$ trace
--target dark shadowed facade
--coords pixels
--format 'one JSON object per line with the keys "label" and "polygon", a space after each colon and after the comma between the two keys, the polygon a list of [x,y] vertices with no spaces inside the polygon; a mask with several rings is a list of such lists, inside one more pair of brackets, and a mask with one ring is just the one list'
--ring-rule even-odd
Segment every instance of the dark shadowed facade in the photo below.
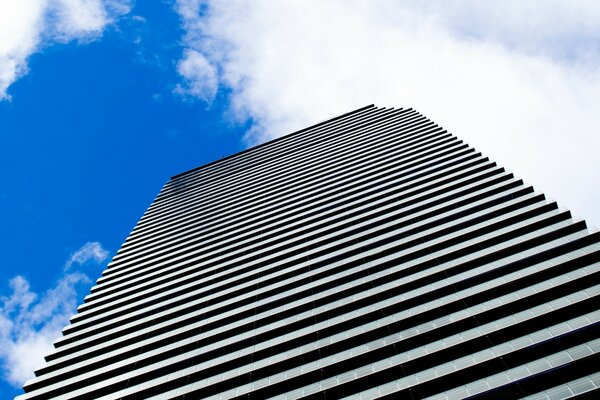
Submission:
{"label": "dark shadowed facade", "polygon": [[600,384],[600,235],[538,192],[415,111],[377,108],[371,105],[176,176],[167,182],[88,295],[35,379],[28,382],[20,399],[206,399],[381,398],[400,399],[515,398],[556,399],[577,396],[597,398]]}

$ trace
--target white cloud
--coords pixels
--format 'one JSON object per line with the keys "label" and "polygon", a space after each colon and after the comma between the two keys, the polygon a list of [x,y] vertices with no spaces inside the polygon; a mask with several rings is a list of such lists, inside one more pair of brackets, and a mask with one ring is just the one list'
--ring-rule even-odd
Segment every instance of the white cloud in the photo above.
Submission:
{"label": "white cloud", "polygon": [[[67,325],[77,306],[77,291],[78,285],[91,283],[90,279],[82,272],[75,271],[64,273],[53,288],[40,295],[31,291],[28,281],[23,276],[17,276],[11,279],[9,283],[11,290],[10,296],[0,296],[0,355],[5,380],[16,387],[20,387],[25,381],[33,376],[33,371],[43,364],[43,356],[51,352],[53,348],[53,343],[60,335],[63,328]],[[99,264],[108,257],[108,253],[97,241],[85,245],[70,256],[67,265],[71,265],[75,263],[81,264],[92,260]]]}
{"label": "white cloud", "polygon": [[14,81],[27,72],[27,60],[30,55],[47,45],[57,42],[67,42],[72,40],[87,41],[92,40],[101,35],[105,27],[119,16],[128,12],[131,6],[131,0],[0,0],[0,100],[10,99],[7,89]]}
{"label": "white cloud", "polygon": [[187,49],[182,59],[178,64],[177,69],[178,73],[185,79],[185,83],[177,85],[174,92],[181,95],[190,95],[201,99],[210,104],[214,100],[218,87],[218,81],[216,69],[202,54],[194,50]]}
{"label": "white cloud", "polygon": [[[377,1],[259,1],[203,2],[196,0],[178,0],[176,8],[183,20],[185,53],[200,53],[217,73],[218,83],[229,90],[230,111],[239,122],[251,118],[254,123],[247,136],[248,143],[253,144],[284,134],[328,117],[371,103],[381,106],[414,107],[552,196],[576,213],[585,215],[594,224],[600,224],[600,191],[595,184],[600,175],[600,79],[600,50],[596,38],[600,37],[600,3],[593,1],[529,1],[481,2],[458,0],[453,2]],[[193,76],[180,71],[190,87],[214,84],[203,75]]]}
{"label": "white cloud", "polygon": [[107,258],[109,254],[107,250],[103,249],[101,243],[97,242],[88,242],[79,249],[72,254],[67,262],[66,262],[64,267],[65,271],[72,267],[72,265],[76,263],[82,265],[89,261],[93,260],[95,263],[99,264]]}
{"label": "white cloud", "polygon": [[63,0],[58,2],[50,9],[56,18],[56,33],[58,37],[64,40],[68,40],[75,38],[90,36],[95,36],[102,32],[102,30],[107,21],[108,16],[101,0],[93,0],[89,1],[81,0]]}

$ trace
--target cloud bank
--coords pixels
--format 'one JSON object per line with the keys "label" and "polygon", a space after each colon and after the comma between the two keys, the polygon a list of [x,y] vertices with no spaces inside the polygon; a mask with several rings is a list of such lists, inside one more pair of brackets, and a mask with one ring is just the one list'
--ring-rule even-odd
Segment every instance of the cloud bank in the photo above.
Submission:
{"label": "cloud bank", "polygon": [[71,255],[65,265],[65,273],[57,282],[55,286],[41,295],[31,291],[28,281],[22,276],[17,276],[8,281],[11,292],[8,296],[0,296],[0,359],[2,363],[4,379],[16,387],[22,386],[25,381],[33,377],[33,371],[43,363],[43,356],[51,352],[53,348],[53,343],[60,335],[62,330],[68,323],[70,318],[75,312],[77,305],[77,290],[80,284],[90,284],[90,280],[84,273],[77,271],[66,271],[75,264],[83,265],[88,262],[102,263],[108,256],[108,252],[97,242],[89,242]]}
{"label": "cloud bank", "polygon": [[107,25],[113,22],[115,18],[128,12],[131,6],[131,0],[0,0],[0,100],[11,99],[7,91],[12,83],[27,72],[27,60],[29,56],[44,47],[56,43],[62,43],[74,40],[86,42],[94,39],[100,36]]}
{"label": "cloud bank", "polygon": [[226,89],[231,117],[240,122],[252,119],[253,125],[246,137],[248,144],[259,143],[324,119],[370,103],[380,106],[415,108],[536,186],[594,224],[600,224],[600,190],[595,183],[600,177],[600,52],[597,39],[600,35],[600,3],[593,1],[528,1],[480,2],[459,0],[451,2],[381,1],[365,2],[351,0],[294,2],[290,1],[273,2],[265,0],[221,2],[190,0],[177,0],[175,8],[182,20],[184,51],[179,70],[190,94],[210,102],[218,87]]}

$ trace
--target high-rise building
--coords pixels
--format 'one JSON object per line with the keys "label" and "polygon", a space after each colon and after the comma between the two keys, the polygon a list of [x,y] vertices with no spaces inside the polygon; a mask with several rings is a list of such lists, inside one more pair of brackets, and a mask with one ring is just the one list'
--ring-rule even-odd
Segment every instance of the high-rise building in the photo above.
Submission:
{"label": "high-rise building", "polygon": [[530,396],[535,399],[597,396],[600,385],[600,234],[588,230],[584,221],[573,219],[570,213],[415,111],[368,106],[173,177],[160,192],[78,310],[35,379],[27,382],[21,399],[158,399],[371,398],[510,398]]}

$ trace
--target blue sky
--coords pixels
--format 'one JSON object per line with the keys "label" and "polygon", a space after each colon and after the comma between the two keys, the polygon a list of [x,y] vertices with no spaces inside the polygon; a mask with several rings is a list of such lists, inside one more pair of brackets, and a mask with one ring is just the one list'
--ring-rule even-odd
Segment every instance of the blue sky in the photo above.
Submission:
{"label": "blue sky", "polygon": [[414,107],[573,210],[599,225],[600,131],[600,7],[592,2],[541,1],[484,3],[457,0],[450,7],[444,2],[377,1],[368,5],[358,1],[304,2],[235,1],[228,4],[192,0],[137,2],[126,0],[70,0],[24,1],[0,0],[0,198],[0,245],[3,254],[0,271],[0,360],[2,364],[1,397],[8,398],[20,392],[19,382],[28,377],[76,307],[167,179],[175,174],[340,113],[373,103],[379,106]]}
{"label": "blue sky", "polygon": [[[28,61],[29,72],[10,86],[11,101],[0,101],[0,166],[3,184],[0,190],[0,245],[4,254],[0,271],[0,295],[11,297],[10,279],[20,275],[29,282],[30,292],[38,294],[38,299],[25,309],[29,312],[44,299],[44,293],[65,278],[64,266],[73,253],[89,242],[98,242],[110,255],[114,254],[167,179],[172,175],[243,149],[242,135],[245,125],[234,125],[223,119],[226,93],[219,93],[210,105],[173,95],[172,91],[179,80],[174,66],[183,49],[177,44],[180,33],[177,15],[167,3],[153,2],[152,7],[137,5],[135,11],[143,13],[146,22],[142,24],[132,19],[124,19],[116,26],[108,26],[101,37],[89,43],[55,43],[31,55]],[[93,280],[100,274],[108,259],[100,257],[73,266]],[[5,378],[0,386],[0,398],[8,398],[20,392]],[[80,281],[74,285],[78,304],[89,289],[90,282]],[[29,349],[19,351],[19,357],[39,358],[37,347],[28,341]],[[41,329],[51,318],[45,317],[32,324],[34,332]],[[30,331],[22,327],[14,330],[13,341]],[[5,314],[17,320],[20,309]],[[62,301],[73,301],[67,293]]]}

